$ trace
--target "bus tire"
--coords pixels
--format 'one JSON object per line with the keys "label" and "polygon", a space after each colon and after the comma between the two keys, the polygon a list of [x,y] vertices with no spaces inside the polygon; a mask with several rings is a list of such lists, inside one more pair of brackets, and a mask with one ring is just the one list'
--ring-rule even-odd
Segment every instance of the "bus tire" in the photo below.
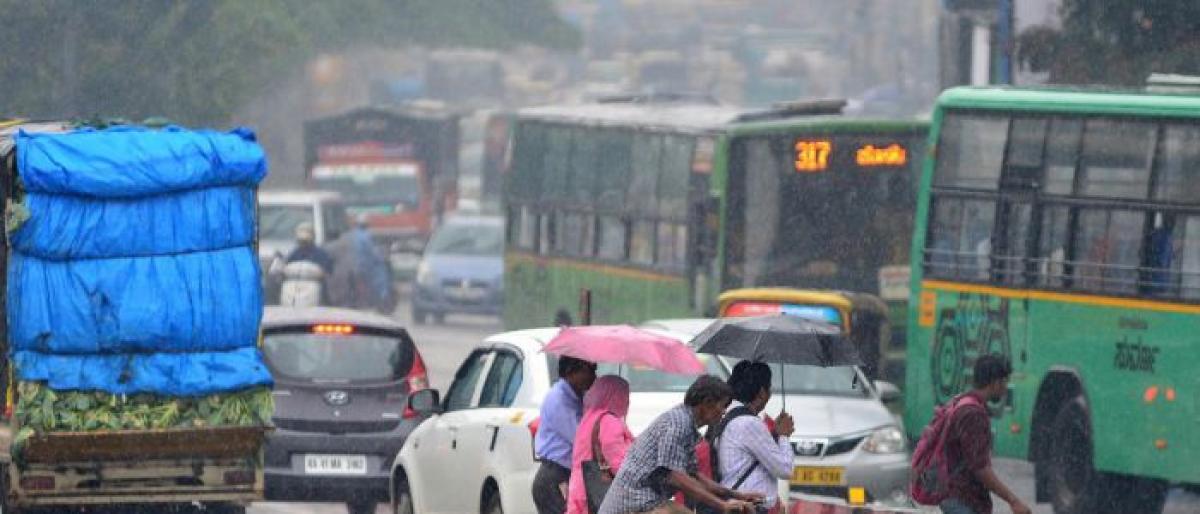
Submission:
{"label": "bus tire", "polygon": [[1051,431],[1055,444],[1050,447],[1045,463],[1051,502],[1056,514],[1084,514],[1102,512],[1106,507],[1103,503],[1103,486],[1100,473],[1094,469],[1089,410],[1083,397],[1078,396],[1063,404],[1053,422]]}

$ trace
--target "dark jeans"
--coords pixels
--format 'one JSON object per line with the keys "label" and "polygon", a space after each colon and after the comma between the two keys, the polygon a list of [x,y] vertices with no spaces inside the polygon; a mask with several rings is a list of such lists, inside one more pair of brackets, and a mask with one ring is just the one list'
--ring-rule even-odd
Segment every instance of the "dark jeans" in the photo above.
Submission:
{"label": "dark jeans", "polygon": [[564,514],[566,510],[566,500],[562,491],[570,476],[570,470],[548,460],[543,460],[534,478],[532,485],[532,495],[538,514]]}

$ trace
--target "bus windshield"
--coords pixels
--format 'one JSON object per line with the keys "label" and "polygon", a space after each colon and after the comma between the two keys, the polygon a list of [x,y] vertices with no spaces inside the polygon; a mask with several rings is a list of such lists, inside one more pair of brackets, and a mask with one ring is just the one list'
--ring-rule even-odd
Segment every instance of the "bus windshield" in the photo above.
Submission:
{"label": "bus windshield", "polygon": [[730,174],[725,288],[776,286],[841,289],[868,292],[877,292],[880,268],[907,264],[915,199],[915,185],[924,144],[924,134],[914,132],[899,134],[808,136],[794,134],[740,138],[734,141]]}

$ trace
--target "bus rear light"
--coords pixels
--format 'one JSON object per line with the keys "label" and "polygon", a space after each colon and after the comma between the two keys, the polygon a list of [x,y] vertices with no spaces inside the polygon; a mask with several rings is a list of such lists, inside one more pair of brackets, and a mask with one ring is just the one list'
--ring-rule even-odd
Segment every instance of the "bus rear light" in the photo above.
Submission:
{"label": "bus rear light", "polygon": [[1145,391],[1143,397],[1145,403],[1153,403],[1157,399],[1159,392],[1159,388],[1156,386],[1149,386]]}
{"label": "bus rear light", "polygon": [[224,483],[227,485],[248,485],[256,483],[256,473],[252,470],[233,470],[231,471],[226,471],[223,476]]}
{"label": "bus rear light", "polygon": [[25,476],[20,479],[20,485],[22,489],[29,490],[51,490],[55,489],[56,484],[54,476]]}

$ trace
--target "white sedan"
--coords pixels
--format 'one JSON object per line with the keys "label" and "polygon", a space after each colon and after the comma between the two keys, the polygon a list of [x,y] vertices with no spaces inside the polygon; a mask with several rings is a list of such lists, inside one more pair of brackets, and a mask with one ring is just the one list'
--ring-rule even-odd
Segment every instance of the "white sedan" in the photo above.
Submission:
{"label": "white sedan", "polygon": [[[540,350],[558,331],[557,327],[503,333],[491,336],[475,347],[457,371],[444,401],[439,401],[431,389],[413,396],[410,406],[419,411],[432,411],[433,415],[413,431],[395,461],[392,474],[392,507],[396,514],[535,513],[530,490],[538,465],[533,456],[533,437],[537,430],[540,405],[556,377],[557,358]],[[631,407],[627,420],[635,436],[659,414],[681,402],[694,378],[614,365],[601,365],[597,375],[617,373],[625,377],[631,383]],[[724,378],[726,372],[718,360],[702,356],[710,372]],[[687,336],[663,331],[683,343]]]}

